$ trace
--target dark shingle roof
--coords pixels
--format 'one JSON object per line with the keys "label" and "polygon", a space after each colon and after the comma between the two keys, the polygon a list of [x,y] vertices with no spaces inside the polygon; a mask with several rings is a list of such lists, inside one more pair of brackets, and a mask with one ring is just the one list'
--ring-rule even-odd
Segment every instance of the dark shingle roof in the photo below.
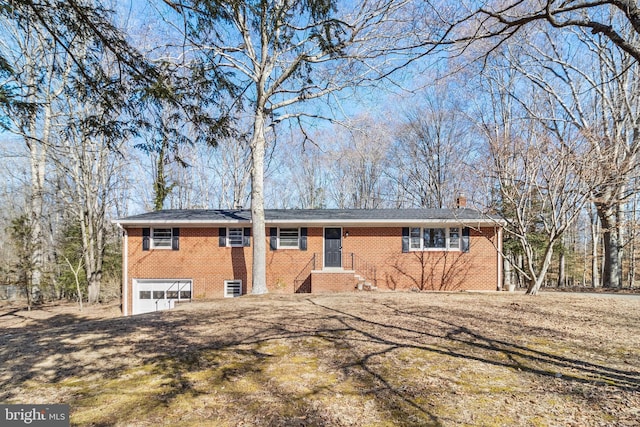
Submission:
{"label": "dark shingle roof", "polygon": [[[379,224],[421,222],[489,223],[493,224],[500,221],[498,217],[485,215],[475,210],[465,208],[461,209],[319,209],[315,210],[307,209],[265,209],[265,219],[267,223],[294,223],[303,224],[307,223],[324,224],[352,224],[356,223]],[[251,223],[251,210],[229,210],[189,209],[187,210],[165,210],[150,212],[119,219],[113,222],[125,225],[164,224],[214,224]]]}
{"label": "dark shingle roof", "polygon": [[146,221],[153,222],[165,222],[169,221],[178,222],[228,222],[232,221],[245,222],[250,222],[251,214],[249,210],[223,210],[201,209],[186,209],[182,210],[176,209],[166,210],[154,211],[128,217],[117,220],[116,222],[121,223]]}
{"label": "dark shingle roof", "polygon": [[399,220],[451,219],[487,219],[480,212],[469,209],[356,209],[326,209],[322,210],[265,210],[265,216],[267,220],[309,220],[313,221],[326,219],[351,221],[386,220],[392,221]]}

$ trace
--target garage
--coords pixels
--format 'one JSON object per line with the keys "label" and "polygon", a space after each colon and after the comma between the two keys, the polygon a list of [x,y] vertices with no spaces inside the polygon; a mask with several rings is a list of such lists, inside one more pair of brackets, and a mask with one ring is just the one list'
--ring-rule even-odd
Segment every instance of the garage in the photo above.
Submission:
{"label": "garage", "polygon": [[170,309],[174,307],[177,302],[191,301],[192,289],[192,280],[188,279],[133,279],[133,314],[139,314]]}

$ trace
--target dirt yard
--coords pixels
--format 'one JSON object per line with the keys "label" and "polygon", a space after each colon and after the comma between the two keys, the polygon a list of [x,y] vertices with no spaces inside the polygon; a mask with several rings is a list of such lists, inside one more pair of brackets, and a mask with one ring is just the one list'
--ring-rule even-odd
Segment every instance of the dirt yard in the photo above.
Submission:
{"label": "dirt yard", "polygon": [[117,306],[88,308],[81,314],[75,306],[49,307],[26,313],[14,307],[0,308],[0,403],[69,403],[72,411],[72,425],[93,426],[499,426],[640,426],[640,298],[546,293],[536,297],[503,293],[377,293],[246,297],[185,304],[172,311],[121,319]]}

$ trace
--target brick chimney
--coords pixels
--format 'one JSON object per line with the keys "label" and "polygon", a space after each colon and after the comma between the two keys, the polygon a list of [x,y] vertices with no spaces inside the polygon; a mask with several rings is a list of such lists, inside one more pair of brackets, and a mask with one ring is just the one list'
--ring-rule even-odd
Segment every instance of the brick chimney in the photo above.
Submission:
{"label": "brick chimney", "polygon": [[456,200],[456,204],[457,208],[465,208],[467,203],[467,201],[466,196],[462,193],[460,193]]}

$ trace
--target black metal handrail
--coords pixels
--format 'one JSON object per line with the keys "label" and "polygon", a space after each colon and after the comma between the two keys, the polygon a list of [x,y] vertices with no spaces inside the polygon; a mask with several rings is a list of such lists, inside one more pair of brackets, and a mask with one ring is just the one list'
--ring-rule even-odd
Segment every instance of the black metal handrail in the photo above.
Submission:
{"label": "black metal handrail", "polygon": [[[305,282],[309,280],[311,275],[311,272],[316,269],[316,263],[319,254],[314,253],[311,258],[303,268],[298,274],[294,280],[294,293],[298,293],[303,292],[302,286]],[[309,290],[306,292],[310,292],[310,288]]]}
{"label": "black metal handrail", "polygon": [[373,285],[377,287],[377,271],[375,265],[371,264],[354,253],[346,253],[342,255],[344,259],[343,264],[343,268],[347,268],[353,271],[364,278],[364,280],[369,281],[373,283]]}
{"label": "black metal handrail", "polygon": [[[375,265],[366,261],[354,253],[342,253],[342,269],[349,270],[360,276],[367,282],[372,283],[374,287],[377,287],[377,271]],[[310,284],[308,285],[309,289],[304,288],[304,285],[310,278],[312,271],[323,268],[322,257],[320,253],[314,253],[305,266],[303,267],[294,280],[294,292],[298,293],[303,292],[310,292]]]}

